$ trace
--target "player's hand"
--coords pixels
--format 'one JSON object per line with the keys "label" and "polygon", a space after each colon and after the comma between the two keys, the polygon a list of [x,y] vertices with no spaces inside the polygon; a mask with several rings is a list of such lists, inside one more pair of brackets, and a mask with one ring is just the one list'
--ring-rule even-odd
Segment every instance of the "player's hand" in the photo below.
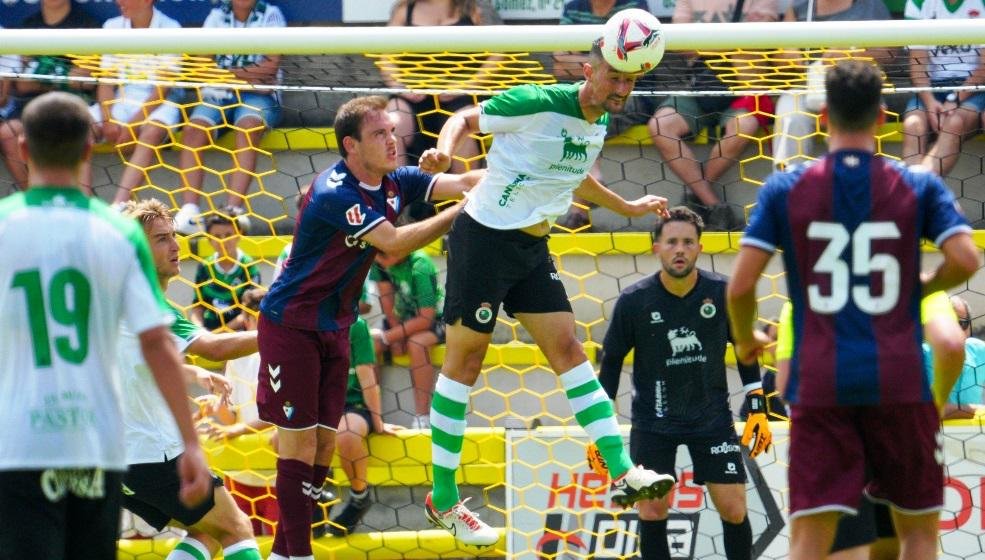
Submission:
{"label": "player's hand", "polygon": [[745,424],[744,432],[741,439],[741,443],[748,448],[750,457],[754,458],[763,452],[768,450],[772,442],[772,436],[768,419],[767,401],[763,391],[760,387],[751,391],[746,396],[748,414]]}
{"label": "player's hand", "polygon": [[185,452],[180,456],[177,468],[181,484],[179,495],[180,500],[187,508],[194,508],[203,502],[208,496],[212,481],[202,449],[197,444],[191,445],[186,444]]}
{"label": "player's hand", "polygon": [[239,423],[228,425],[208,421],[201,423],[198,427],[198,431],[205,436],[211,441],[220,441],[228,439],[234,439],[250,432],[250,428],[244,423]]}
{"label": "player's hand", "polygon": [[444,173],[451,167],[452,159],[450,155],[441,152],[435,148],[430,148],[425,151],[419,159],[419,166],[421,170],[431,174]]}
{"label": "player's hand", "polygon": [[586,448],[586,460],[590,469],[597,474],[603,476],[608,476],[609,473],[606,461],[595,443],[591,443]]}
{"label": "player's hand", "polygon": [[379,430],[375,430],[377,433],[389,435],[396,435],[398,432],[407,429],[403,426],[397,425],[384,422]]}
{"label": "player's hand", "polygon": [[626,215],[629,217],[638,217],[653,213],[663,218],[669,217],[668,206],[668,202],[666,198],[654,195],[646,195],[632,201],[627,201],[627,211]]}
{"label": "player's hand", "polygon": [[747,341],[741,342],[734,342],[733,345],[736,358],[740,363],[747,365],[754,364],[762,354],[767,345],[773,343],[766,334],[756,329],[753,333],[753,338]]}
{"label": "player's hand", "polygon": [[197,367],[196,372],[196,380],[197,384],[210,393],[219,397],[219,406],[229,406],[231,402],[232,385],[228,379],[221,375]]}

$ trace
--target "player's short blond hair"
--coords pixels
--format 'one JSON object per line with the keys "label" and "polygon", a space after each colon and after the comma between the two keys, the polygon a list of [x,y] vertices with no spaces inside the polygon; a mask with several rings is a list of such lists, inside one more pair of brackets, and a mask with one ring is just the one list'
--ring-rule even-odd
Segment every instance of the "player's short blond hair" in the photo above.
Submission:
{"label": "player's short blond hair", "polygon": [[171,223],[173,219],[171,208],[159,200],[155,199],[146,199],[139,201],[130,201],[126,202],[122,210],[123,215],[133,218],[139,222],[145,227],[159,219]]}

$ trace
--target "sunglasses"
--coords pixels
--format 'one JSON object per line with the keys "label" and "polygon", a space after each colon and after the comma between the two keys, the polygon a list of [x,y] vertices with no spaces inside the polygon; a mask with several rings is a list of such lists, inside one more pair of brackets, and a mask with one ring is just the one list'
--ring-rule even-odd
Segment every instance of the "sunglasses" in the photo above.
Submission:
{"label": "sunglasses", "polygon": [[964,330],[969,329],[971,326],[972,322],[970,318],[959,318],[958,321],[959,326]]}

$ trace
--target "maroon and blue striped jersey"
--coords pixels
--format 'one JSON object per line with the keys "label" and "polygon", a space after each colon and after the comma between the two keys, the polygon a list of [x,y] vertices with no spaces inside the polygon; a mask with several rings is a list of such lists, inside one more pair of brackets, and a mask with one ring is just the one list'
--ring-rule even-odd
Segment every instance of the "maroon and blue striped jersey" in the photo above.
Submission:
{"label": "maroon and blue striped jersey", "polygon": [[763,186],[741,244],[772,252],[782,248],[789,296],[793,305],[794,348],[786,397],[793,403],[812,406],[846,406],[925,402],[933,400],[923,371],[920,269],[920,244],[924,238],[939,245],[954,234],[971,231],[951,192],[935,174],[862,151],[845,150],[831,153],[816,162],[772,175]]}
{"label": "maroon and blue striped jersey", "polygon": [[348,328],[356,319],[358,299],[376,252],[362,237],[385,221],[395,222],[402,209],[412,202],[429,199],[435,177],[415,167],[401,167],[385,176],[381,185],[373,186],[362,184],[350,172],[342,160],[321,174],[313,182],[297,215],[292,249],[282,271],[261,303],[261,311],[267,318],[283,326],[307,330],[330,331]]}

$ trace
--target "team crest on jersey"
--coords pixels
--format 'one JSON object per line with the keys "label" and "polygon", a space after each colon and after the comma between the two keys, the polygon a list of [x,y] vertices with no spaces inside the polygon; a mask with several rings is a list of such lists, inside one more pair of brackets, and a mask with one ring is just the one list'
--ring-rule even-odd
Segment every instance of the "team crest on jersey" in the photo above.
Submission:
{"label": "team crest on jersey", "polygon": [[290,420],[293,416],[295,409],[290,401],[286,401],[282,408],[284,413],[287,420]]}
{"label": "team crest on jersey", "polygon": [[475,318],[480,324],[484,324],[488,323],[492,320],[493,314],[492,308],[490,303],[482,303],[475,313]]}
{"label": "team crest on jersey", "polygon": [[700,316],[706,319],[710,319],[714,317],[717,312],[717,308],[714,304],[712,300],[709,298],[704,300],[699,310]]}
{"label": "team crest on jersey", "polygon": [[363,213],[359,204],[355,204],[348,209],[345,214],[347,223],[353,226],[359,226],[363,224],[366,217],[364,213]]}
{"label": "team crest on jersey", "polygon": [[386,202],[396,213],[400,213],[400,205],[401,203],[400,196],[393,192],[388,192]]}

